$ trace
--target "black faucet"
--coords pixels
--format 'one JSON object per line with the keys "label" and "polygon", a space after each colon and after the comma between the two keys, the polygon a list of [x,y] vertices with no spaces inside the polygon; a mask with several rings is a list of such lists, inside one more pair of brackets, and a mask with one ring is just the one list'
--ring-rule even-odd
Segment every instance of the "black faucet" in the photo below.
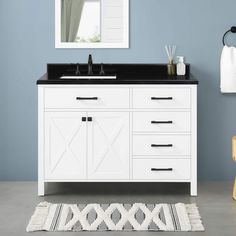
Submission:
{"label": "black faucet", "polygon": [[92,75],[93,73],[93,63],[92,56],[90,53],[88,60],[88,75]]}

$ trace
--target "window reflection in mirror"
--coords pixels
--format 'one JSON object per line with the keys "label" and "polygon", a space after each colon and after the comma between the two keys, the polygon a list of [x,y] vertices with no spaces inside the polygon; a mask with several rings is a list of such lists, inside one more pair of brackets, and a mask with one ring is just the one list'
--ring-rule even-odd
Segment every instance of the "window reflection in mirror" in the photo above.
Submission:
{"label": "window reflection in mirror", "polygon": [[56,47],[61,48],[72,48],[81,47],[88,48],[92,47],[105,48],[128,48],[128,9],[128,4],[129,0],[56,0]]}
{"label": "window reflection in mirror", "polygon": [[[100,0],[85,0],[84,3],[83,10],[82,12],[78,30],[76,37],[75,42],[93,42],[91,43],[101,42],[101,31],[100,33],[101,18],[100,14],[101,2]],[[90,20],[88,22],[87,18],[88,19]]]}

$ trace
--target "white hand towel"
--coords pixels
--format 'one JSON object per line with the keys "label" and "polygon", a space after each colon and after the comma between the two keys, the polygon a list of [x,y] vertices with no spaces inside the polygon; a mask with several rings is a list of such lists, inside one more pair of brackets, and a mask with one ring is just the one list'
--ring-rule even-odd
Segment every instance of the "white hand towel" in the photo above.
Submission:
{"label": "white hand towel", "polygon": [[236,93],[236,48],[234,47],[232,47],[224,46],[221,57],[221,92],[224,93]]}

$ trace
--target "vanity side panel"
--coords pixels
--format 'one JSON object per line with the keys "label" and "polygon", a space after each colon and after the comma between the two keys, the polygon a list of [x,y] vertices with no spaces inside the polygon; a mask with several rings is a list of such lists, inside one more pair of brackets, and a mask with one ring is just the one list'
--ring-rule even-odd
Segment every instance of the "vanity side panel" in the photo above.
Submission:
{"label": "vanity side panel", "polygon": [[42,86],[38,86],[38,195],[40,196],[44,196],[45,192],[44,173],[44,87]]}
{"label": "vanity side panel", "polygon": [[191,164],[191,196],[197,196],[197,85],[193,85],[192,87],[191,85],[191,131],[192,135],[191,144],[191,155],[192,159]]}

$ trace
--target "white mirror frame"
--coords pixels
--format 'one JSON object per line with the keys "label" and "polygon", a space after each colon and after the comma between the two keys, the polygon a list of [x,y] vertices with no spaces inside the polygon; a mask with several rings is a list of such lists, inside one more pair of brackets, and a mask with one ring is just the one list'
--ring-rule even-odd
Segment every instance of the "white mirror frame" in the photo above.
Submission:
{"label": "white mirror frame", "polygon": [[58,48],[129,48],[129,0],[124,0],[124,42],[120,43],[102,43],[104,42],[98,43],[81,43],[61,42],[61,0],[55,0],[55,47]]}

